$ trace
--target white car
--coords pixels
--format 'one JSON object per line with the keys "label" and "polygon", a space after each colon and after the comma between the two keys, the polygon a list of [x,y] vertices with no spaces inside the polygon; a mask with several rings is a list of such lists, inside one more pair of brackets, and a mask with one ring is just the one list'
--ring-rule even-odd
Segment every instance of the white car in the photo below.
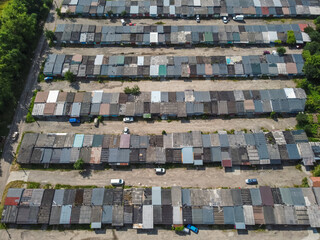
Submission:
{"label": "white car", "polygon": [[12,135],[12,140],[15,141],[17,140],[19,136],[19,132],[14,132]]}
{"label": "white car", "polygon": [[123,131],[124,134],[129,134],[129,128],[127,127],[125,127]]}
{"label": "white car", "polygon": [[127,117],[123,118],[123,120],[124,123],[129,123],[134,121],[134,118],[132,117]]}
{"label": "white car", "polygon": [[227,24],[229,21],[228,17],[225,16],[223,17],[222,18],[223,23]]}
{"label": "white car", "polygon": [[111,179],[110,183],[112,184],[110,185],[116,186],[123,185],[124,184],[124,180],[122,179]]}
{"label": "white car", "polygon": [[163,168],[155,168],[156,175],[157,174],[163,174],[167,171]]}

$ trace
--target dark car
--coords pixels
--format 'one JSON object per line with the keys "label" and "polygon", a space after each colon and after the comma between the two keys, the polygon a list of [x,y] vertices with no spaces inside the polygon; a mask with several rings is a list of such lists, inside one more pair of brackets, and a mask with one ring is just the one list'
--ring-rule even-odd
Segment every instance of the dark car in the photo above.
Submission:
{"label": "dark car", "polygon": [[187,227],[189,229],[195,233],[198,234],[199,230],[198,228],[190,224],[188,224]]}
{"label": "dark car", "polygon": [[267,51],[267,50],[262,53],[265,55],[270,54],[270,51]]}

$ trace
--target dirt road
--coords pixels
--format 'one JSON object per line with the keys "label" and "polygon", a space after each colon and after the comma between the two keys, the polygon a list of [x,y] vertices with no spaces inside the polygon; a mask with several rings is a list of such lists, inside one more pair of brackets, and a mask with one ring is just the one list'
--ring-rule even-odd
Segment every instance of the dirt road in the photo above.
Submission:
{"label": "dirt road", "polygon": [[[197,26],[206,25],[225,25],[221,19],[201,20],[201,23],[197,23],[194,19],[131,19],[132,24],[133,23],[137,25],[154,25],[161,22],[163,26],[164,25],[172,25],[176,26],[187,25],[199,25]],[[255,25],[278,24],[295,24],[305,23],[309,24],[313,26],[314,25],[313,20],[301,19],[274,19],[270,20],[258,19],[245,19],[245,22],[237,22],[232,20],[227,25]],[[63,19],[58,19],[57,24],[79,24],[94,25],[101,26],[106,25],[110,26],[114,25],[118,26],[122,25],[120,19],[96,19],[80,18],[76,18],[70,19],[67,18]],[[126,19],[127,23],[131,20]]]}
{"label": "dirt road", "polygon": [[185,167],[168,169],[164,175],[156,175],[153,168],[142,168],[138,169],[132,168],[122,170],[119,168],[116,170],[111,169],[102,171],[90,171],[86,174],[80,176],[79,171],[53,171],[33,170],[17,171],[11,172],[8,182],[16,180],[21,180],[35,182],[56,184],[87,185],[95,185],[99,187],[103,187],[110,184],[110,180],[114,178],[121,178],[125,180],[125,184],[131,186],[145,186],[150,187],[155,186],[168,187],[172,186],[191,187],[210,188],[229,187],[234,188],[255,187],[257,186],[249,186],[245,184],[245,179],[250,178],[257,178],[260,185],[263,186],[286,187],[284,186],[292,187],[301,184],[301,180],[308,174],[298,170],[293,166],[288,166],[277,169],[270,169],[256,170],[250,169],[241,171],[239,167],[235,167],[231,170],[226,170],[215,167],[209,167],[198,170],[193,167],[189,168]]}
{"label": "dirt road", "polygon": [[66,231],[42,231],[19,229],[0,230],[0,239],[5,240],[13,239],[17,240],[43,239],[50,240],[122,240],[155,240],[170,239],[174,240],[178,239],[189,240],[189,239],[196,240],[202,240],[206,239],[210,240],[214,239],[225,240],[281,240],[285,239],[296,240],[318,240],[320,236],[315,229],[304,229],[296,227],[288,229],[288,227],[280,230],[250,231],[246,234],[239,234],[234,230],[212,230],[202,226],[198,234],[182,235],[177,235],[174,231],[159,229],[157,228],[153,230],[138,230],[126,228],[119,230],[109,228],[105,231],[96,232],[92,231],[85,231],[81,230],[77,231],[70,230]]}
{"label": "dirt road", "polygon": [[[267,50],[270,52],[277,49],[276,47],[265,46],[259,47],[254,47],[250,46],[246,47],[238,47],[235,46],[231,47],[213,47],[209,48],[205,47],[201,48],[188,48],[186,49],[182,47],[178,48],[168,47],[159,47],[155,48],[141,47],[111,47],[89,48],[67,48],[55,47],[48,50],[48,53],[62,54],[71,55],[79,54],[86,55],[102,55],[109,56],[113,55],[138,56],[153,56],[157,55],[178,56],[239,56],[258,55],[262,55],[265,50]],[[298,49],[285,47],[287,54],[301,54],[303,49]]]}
{"label": "dirt road", "polygon": [[121,134],[124,128],[125,127],[129,127],[131,134],[161,134],[164,129],[168,133],[177,132],[196,131],[209,132],[213,132],[221,130],[231,130],[233,129],[239,131],[243,129],[258,131],[262,128],[269,130],[281,130],[293,128],[296,124],[296,120],[293,116],[292,118],[287,118],[279,119],[276,121],[266,118],[255,118],[249,119],[243,118],[238,118],[227,120],[219,119],[205,120],[175,121],[169,122],[165,120],[151,122],[141,121],[130,123],[124,123],[121,121],[110,121],[106,120],[98,126],[100,128],[95,128],[93,123],[84,123],[78,126],[72,126],[69,122],[43,121],[38,121],[31,124],[22,123],[21,130],[23,131],[28,131],[50,133],[58,132],[71,133],[102,134]]}
{"label": "dirt road", "polygon": [[191,89],[197,91],[221,91],[244,90],[278,89],[289,87],[294,87],[297,85],[291,80],[262,80],[246,80],[242,81],[238,80],[199,80],[185,81],[181,80],[159,81],[134,81],[130,82],[112,81],[101,83],[94,81],[78,82],[71,84],[66,81],[61,81],[48,83],[42,82],[38,85],[41,90],[52,90],[75,91],[86,91],[103,90],[106,92],[123,92],[126,86],[133,87],[134,85],[138,85],[141,91],[182,91]]}

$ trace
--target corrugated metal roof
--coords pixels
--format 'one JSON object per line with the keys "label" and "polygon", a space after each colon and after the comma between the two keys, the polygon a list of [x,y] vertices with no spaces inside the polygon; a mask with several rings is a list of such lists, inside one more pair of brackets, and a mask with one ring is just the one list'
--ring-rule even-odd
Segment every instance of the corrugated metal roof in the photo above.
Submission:
{"label": "corrugated metal roof", "polygon": [[254,206],[258,206],[262,205],[262,201],[260,193],[260,189],[250,189],[250,192],[252,201],[252,205]]}
{"label": "corrugated metal roof", "polygon": [[161,187],[152,187],[152,205],[161,205]]}

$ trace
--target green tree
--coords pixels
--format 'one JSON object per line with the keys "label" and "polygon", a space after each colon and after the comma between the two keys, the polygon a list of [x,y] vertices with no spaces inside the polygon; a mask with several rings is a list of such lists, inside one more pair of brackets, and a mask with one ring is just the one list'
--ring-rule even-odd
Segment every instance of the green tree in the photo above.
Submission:
{"label": "green tree", "polygon": [[304,65],[304,67],[303,69],[306,76],[308,80],[312,81],[316,83],[319,83],[320,75],[320,55],[316,54],[317,55],[313,55],[307,59]]}
{"label": "green tree", "polygon": [[51,0],[11,0],[3,9],[0,16],[0,99],[0,129],[1,135],[6,135],[6,126],[11,120],[11,116],[13,116],[13,109],[15,108],[16,102],[24,86],[24,77],[30,65],[30,59],[37,44],[37,40],[40,35],[40,21],[45,20],[52,2]]}
{"label": "green tree", "polygon": [[122,11],[121,14],[122,17],[124,17],[128,14],[127,13],[126,11]]}
{"label": "green tree", "polygon": [[283,47],[278,47],[277,50],[278,54],[281,56],[285,54],[286,53],[286,49]]}
{"label": "green tree", "polygon": [[74,75],[71,71],[67,71],[64,76],[65,80],[66,80],[70,82],[74,82],[75,80],[75,76]]}
{"label": "green tree", "polygon": [[306,114],[300,113],[296,116],[297,124],[299,127],[303,127],[308,124],[309,124],[308,115]]}
{"label": "green tree", "polygon": [[75,162],[73,166],[74,168],[74,169],[78,170],[82,170],[84,167],[84,162],[82,158],[79,159]]}
{"label": "green tree", "polygon": [[55,9],[57,14],[60,18],[62,17],[61,8],[57,8]]}
{"label": "green tree", "polygon": [[313,31],[309,33],[309,36],[312,42],[311,43],[307,43],[307,45],[309,45],[315,42],[318,42],[316,43],[320,42],[320,33],[317,31]]}
{"label": "green tree", "polygon": [[308,34],[311,34],[309,33],[316,31],[310,26],[306,26],[308,27],[304,28],[304,32]]}
{"label": "green tree", "polygon": [[293,31],[291,30],[289,31],[287,31],[287,42],[286,40],[287,44],[292,45],[296,44],[296,39]]}

